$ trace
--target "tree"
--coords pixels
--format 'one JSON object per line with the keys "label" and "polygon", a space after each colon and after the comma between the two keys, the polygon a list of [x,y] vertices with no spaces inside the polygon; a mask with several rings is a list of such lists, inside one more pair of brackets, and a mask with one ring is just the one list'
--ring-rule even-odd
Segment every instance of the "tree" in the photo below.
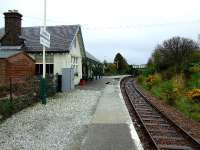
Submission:
{"label": "tree", "polygon": [[108,62],[105,60],[103,61],[104,67],[107,67],[108,66]]}
{"label": "tree", "polygon": [[119,53],[117,53],[114,59],[114,63],[117,67],[117,69],[118,73],[123,74],[124,72],[125,74],[128,69],[128,64],[125,58]]}
{"label": "tree", "polygon": [[115,64],[111,63],[109,63],[105,69],[105,74],[108,75],[115,75],[117,71],[117,68]]}
{"label": "tree", "polygon": [[198,48],[198,44],[194,41],[190,39],[179,37],[172,37],[172,38],[163,42],[162,45],[158,45],[154,51],[151,59],[153,60],[153,64],[154,64],[157,71],[161,71],[167,69],[171,67],[174,67],[176,73],[180,72],[184,67],[185,65],[191,61],[193,51],[197,49]]}

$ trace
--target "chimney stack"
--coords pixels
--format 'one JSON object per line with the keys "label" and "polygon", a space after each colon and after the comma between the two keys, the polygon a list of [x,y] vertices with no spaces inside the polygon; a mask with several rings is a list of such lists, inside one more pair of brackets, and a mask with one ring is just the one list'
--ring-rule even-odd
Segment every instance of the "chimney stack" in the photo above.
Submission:
{"label": "chimney stack", "polygon": [[5,35],[3,39],[1,39],[1,42],[2,46],[14,46],[21,45],[21,39],[19,37],[21,34],[21,21],[22,15],[16,10],[9,10],[9,11],[4,13],[5,19]]}

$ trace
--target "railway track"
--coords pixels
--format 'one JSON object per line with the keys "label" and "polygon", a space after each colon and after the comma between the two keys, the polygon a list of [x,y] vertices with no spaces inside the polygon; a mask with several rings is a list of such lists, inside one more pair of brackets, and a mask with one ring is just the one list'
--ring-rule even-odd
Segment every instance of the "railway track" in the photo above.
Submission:
{"label": "railway track", "polygon": [[183,129],[171,120],[161,111],[149,101],[147,97],[145,97],[134,85],[133,80],[134,79],[129,77],[124,79],[121,84],[123,89],[124,93],[130,102],[136,116],[144,130],[145,130],[146,134],[149,138],[148,138],[150,142],[149,142],[152,149],[161,150],[197,150],[195,149],[200,150],[200,145],[199,141],[198,141],[191,136]]}

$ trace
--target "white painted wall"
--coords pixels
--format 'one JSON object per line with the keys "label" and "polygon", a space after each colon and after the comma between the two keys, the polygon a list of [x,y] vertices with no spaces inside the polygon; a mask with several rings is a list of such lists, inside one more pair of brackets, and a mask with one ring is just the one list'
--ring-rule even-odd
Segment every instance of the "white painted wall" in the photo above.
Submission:
{"label": "white painted wall", "polygon": [[61,74],[62,72],[62,68],[71,68],[71,63],[70,58],[71,60],[70,54],[66,53],[60,53],[62,54],[58,53],[55,53],[54,56],[54,76],[56,73]]}
{"label": "white painted wall", "polygon": [[[73,57],[77,57],[78,59],[78,76],[75,76],[74,80],[75,84],[75,85],[79,84],[80,80],[82,77],[82,58],[81,54],[80,47],[78,40],[78,39],[77,35],[74,42],[76,42],[76,44],[72,43],[74,44],[71,45],[73,45],[70,52],[70,57],[73,56]],[[71,64],[71,60],[70,58],[70,62]],[[75,46],[76,45],[76,48]]]}
{"label": "white painted wall", "polygon": [[[72,55],[73,57],[77,57],[78,59],[78,76],[75,76],[74,80],[74,84],[77,85],[79,84],[80,80],[82,77],[82,58],[81,54],[80,47],[78,40],[78,37],[75,38],[76,42],[75,40],[76,44],[76,48],[74,44],[71,45],[73,45],[70,51],[70,53],[53,53],[54,69],[54,76],[57,73],[61,74],[62,72],[62,68],[70,68],[72,67],[71,60]],[[35,59],[35,55],[37,54],[28,54],[34,59]]]}

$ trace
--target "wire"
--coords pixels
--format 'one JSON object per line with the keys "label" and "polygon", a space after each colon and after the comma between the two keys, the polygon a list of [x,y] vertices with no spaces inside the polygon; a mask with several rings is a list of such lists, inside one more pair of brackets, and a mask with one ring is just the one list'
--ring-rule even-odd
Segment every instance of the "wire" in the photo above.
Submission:
{"label": "wire", "polygon": [[[98,30],[96,31],[101,30],[125,30],[123,29],[127,30],[143,28],[147,28],[162,27],[173,25],[181,25],[194,24],[198,24],[200,23],[200,19],[198,20],[183,21],[177,22],[160,23],[148,24],[121,24],[114,26],[92,26],[84,24],[82,25],[81,26],[83,30],[89,30],[93,31]],[[28,16],[24,16],[24,20],[37,20],[42,22],[43,20],[43,18],[39,17]],[[58,20],[48,19],[47,17],[47,22],[56,23],[54,24],[59,24],[62,22]]]}
{"label": "wire", "polygon": [[150,24],[138,24],[132,25],[134,24],[130,25],[128,24],[113,26],[108,26],[96,27],[98,26],[94,27],[89,26],[85,25],[82,25],[82,28],[86,30],[114,30],[127,29],[131,29],[146,28],[162,27],[163,27],[171,25],[180,25],[195,24],[200,24],[200,20],[194,20],[192,21],[173,22],[166,23]]}

